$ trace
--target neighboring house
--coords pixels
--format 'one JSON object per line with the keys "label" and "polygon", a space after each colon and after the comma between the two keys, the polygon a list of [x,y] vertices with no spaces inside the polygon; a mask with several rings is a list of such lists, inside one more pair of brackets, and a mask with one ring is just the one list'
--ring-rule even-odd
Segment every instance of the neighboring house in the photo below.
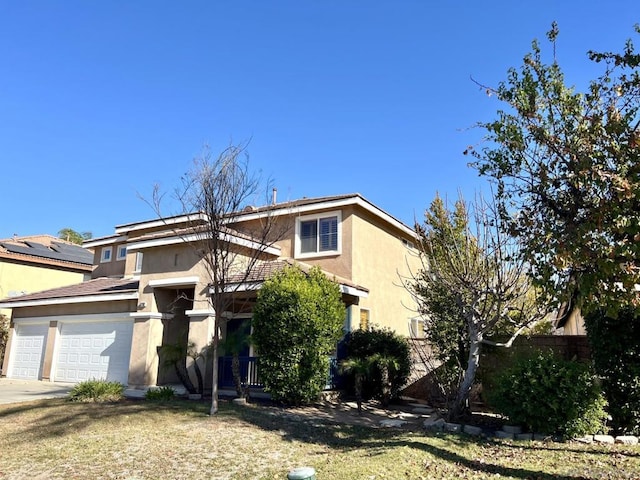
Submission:
{"label": "neighboring house", "polygon": [[[93,252],[80,246],[49,235],[36,235],[0,240],[0,298],[11,297],[16,297],[46,289],[78,283],[90,278],[93,266]],[[0,308],[0,314],[10,317],[11,313],[10,308]]]}
{"label": "neighboring house", "polygon": [[[65,382],[75,382],[90,378],[117,380],[134,389],[177,382],[175,375],[164,367],[161,346],[191,342],[199,349],[204,348],[212,338],[214,319],[209,300],[209,277],[196,249],[188,243],[188,227],[193,229],[193,214],[117,226],[114,235],[85,241],[85,246],[95,249],[93,279],[77,285],[1,300],[0,306],[13,308],[10,337],[2,374],[7,376]],[[242,235],[268,214],[286,231],[274,245],[264,250],[260,265],[235,293],[233,309],[221,313],[228,319],[225,330],[235,330],[250,319],[257,289],[270,274],[288,264],[296,264],[306,269],[316,265],[339,284],[347,310],[345,329],[350,330],[378,325],[408,336],[411,320],[415,315],[414,300],[402,284],[419,266],[413,230],[357,194],[351,194],[281,203],[259,208],[247,208],[230,227],[237,234],[230,248],[252,248]]]}

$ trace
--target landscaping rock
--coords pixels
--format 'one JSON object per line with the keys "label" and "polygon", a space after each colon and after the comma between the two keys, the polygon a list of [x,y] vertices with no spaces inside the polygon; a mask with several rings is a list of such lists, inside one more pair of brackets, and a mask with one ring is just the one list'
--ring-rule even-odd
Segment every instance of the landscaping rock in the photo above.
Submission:
{"label": "landscaping rock", "polygon": [[247,401],[246,398],[242,398],[238,397],[240,398],[234,398],[232,401],[233,404],[240,405],[247,405]]}
{"label": "landscaping rock", "polygon": [[386,419],[380,421],[381,426],[386,427],[400,427],[408,423],[407,421],[394,419]]}
{"label": "landscaping rock", "polygon": [[469,435],[478,436],[482,435],[483,429],[480,427],[469,425],[465,425],[463,429],[463,432]]}
{"label": "landscaping rock", "polygon": [[594,435],[593,438],[594,442],[598,443],[613,444],[615,443],[615,440],[613,436],[607,435]]}
{"label": "landscaping rock", "polygon": [[462,426],[461,424],[445,422],[444,426],[444,430],[448,432],[458,433],[462,431]]}
{"label": "landscaping rock", "polygon": [[423,407],[415,407],[417,408],[413,408],[412,412],[415,414],[422,415],[430,415],[435,411],[431,408]]}
{"label": "landscaping rock", "polygon": [[589,444],[593,443],[594,437],[593,439],[593,435],[585,435],[585,436],[574,438],[574,442],[575,441],[582,443]]}
{"label": "landscaping rock", "polygon": [[522,433],[522,430],[520,426],[504,425],[502,428],[503,431],[508,432],[506,433],[518,434]]}
{"label": "landscaping rock", "polygon": [[430,418],[425,420],[423,424],[425,428],[429,429],[430,430],[440,431],[444,430],[445,420],[441,418],[437,418],[433,419]]}
{"label": "landscaping rock", "polygon": [[504,430],[499,430],[494,433],[494,435],[495,437],[501,439],[509,439],[513,440],[514,438],[514,434],[509,432],[505,432]]}
{"label": "landscaping rock", "polygon": [[615,443],[627,445],[638,445],[639,442],[638,437],[634,436],[616,436],[615,439]]}
{"label": "landscaping rock", "polygon": [[419,415],[414,414],[414,413],[400,412],[394,416],[397,418],[402,419],[407,419],[407,420],[411,419],[415,419],[419,418]]}

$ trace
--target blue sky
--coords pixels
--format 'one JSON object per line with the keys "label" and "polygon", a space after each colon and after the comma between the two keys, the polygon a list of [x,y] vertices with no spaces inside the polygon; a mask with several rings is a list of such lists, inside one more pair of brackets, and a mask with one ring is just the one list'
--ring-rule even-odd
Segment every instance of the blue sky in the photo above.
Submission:
{"label": "blue sky", "polygon": [[505,78],[508,67],[519,66],[535,37],[543,41],[553,19],[561,28],[556,53],[569,82],[581,85],[596,72],[586,57],[587,49],[620,51],[640,17],[636,1],[458,1],[171,1],[0,1],[0,171],[3,197],[0,219],[0,237],[56,232],[65,226],[97,236],[112,234],[114,225],[153,218],[155,212],[138,196],[149,197],[155,184],[170,192],[206,143],[216,153],[230,143],[249,141],[250,168],[272,178],[280,200],[358,192],[383,209],[410,225],[428,206],[437,192],[452,199],[461,191],[468,199],[488,184],[467,166],[464,148],[481,140],[482,132],[472,126],[477,122],[494,118],[499,102],[486,96],[469,77],[491,86]]}

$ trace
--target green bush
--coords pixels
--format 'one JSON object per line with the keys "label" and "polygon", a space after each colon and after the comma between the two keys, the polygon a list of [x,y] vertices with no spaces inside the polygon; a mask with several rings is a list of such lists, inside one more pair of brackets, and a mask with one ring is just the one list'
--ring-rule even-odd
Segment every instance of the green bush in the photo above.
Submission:
{"label": "green bush", "polygon": [[168,386],[162,386],[162,387],[150,389],[146,391],[145,395],[145,399],[151,401],[163,402],[164,401],[169,401],[175,398],[175,391],[172,387]]}
{"label": "green bush", "polygon": [[274,400],[292,404],[300,404],[315,401],[326,384],[329,367],[329,357],[334,351],[342,333],[345,317],[345,309],[338,285],[330,280],[317,268],[312,268],[307,274],[297,267],[287,267],[267,280],[259,291],[253,315],[253,340],[258,352],[258,367],[261,380]]}
{"label": "green bush", "polygon": [[615,433],[640,435],[640,312],[630,308],[619,310],[616,316],[607,315],[603,312],[596,312],[586,315],[585,322],[596,373],[602,378],[602,386],[609,405],[608,409],[612,419],[611,425]]}
{"label": "green bush", "polygon": [[[396,397],[401,389],[406,383],[410,373],[411,363],[410,346],[404,338],[394,332],[387,329],[372,328],[371,330],[356,330],[347,334],[343,342],[340,358],[348,359],[356,359],[365,360],[374,356],[393,358],[396,368],[390,369],[391,397]],[[375,398],[382,399],[384,392],[378,363],[373,363],[370,374],[366,376],[362,388],[362,395],[364,399]],[[344,374],[342,383],[348,388],[355,383],[353,374]]]}
{"label": "green bush", "polygon": [[111,402],[120,400],[123,397],[124,387],[121,383],[112,381],[100,380],[93,379],[81,382],[75,385],[70,392],[68,397],[71,401],[80,402]]}
{"label": "green bush", "polygon": [[512,366],[506,368],[497,379],[496,384],[489,397],[490,404],[500,413],[508,417],[511,423],[524,426],[533,432],[559,435],[564,438],[570,438],[582,435],[599,433],[605,430],[605,421],[608,415],[605,411],[606,403],[591,369],[588,364],[560,359],[551,352],[539,352],[533,356],[516,360]]}

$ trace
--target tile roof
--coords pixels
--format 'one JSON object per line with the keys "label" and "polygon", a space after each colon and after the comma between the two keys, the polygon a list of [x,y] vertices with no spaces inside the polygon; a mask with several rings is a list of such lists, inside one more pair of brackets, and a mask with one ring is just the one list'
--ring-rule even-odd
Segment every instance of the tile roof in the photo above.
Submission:
{"label": "tile roof", "polygon": [[[289,258],[266,262],[261,262],[255,266],[246,279],[243,275],[238,275],[232,276],[228,279],[228,283],[238,283],[242,282],[247,283],[258,282],[262,282],[277,272],[282,270],[287,266],[298,266],[305,273],[309,272],[312,267],[311,265]],[[359,285],[347,279],[335,275],[329,272],[321,270],[328,278],[333,280],[342,285],[355,288],[364,291],[369,292],[368,288]]]}
{"label": "tile roof", "polygon": [[0,300],[1,303],[8,303],[28,301],[43,300],[98,295],[120,294],[129,292],[132,293],[137,291],[139,284],[138,280],[102,277],[77,284],[52,289]]}

